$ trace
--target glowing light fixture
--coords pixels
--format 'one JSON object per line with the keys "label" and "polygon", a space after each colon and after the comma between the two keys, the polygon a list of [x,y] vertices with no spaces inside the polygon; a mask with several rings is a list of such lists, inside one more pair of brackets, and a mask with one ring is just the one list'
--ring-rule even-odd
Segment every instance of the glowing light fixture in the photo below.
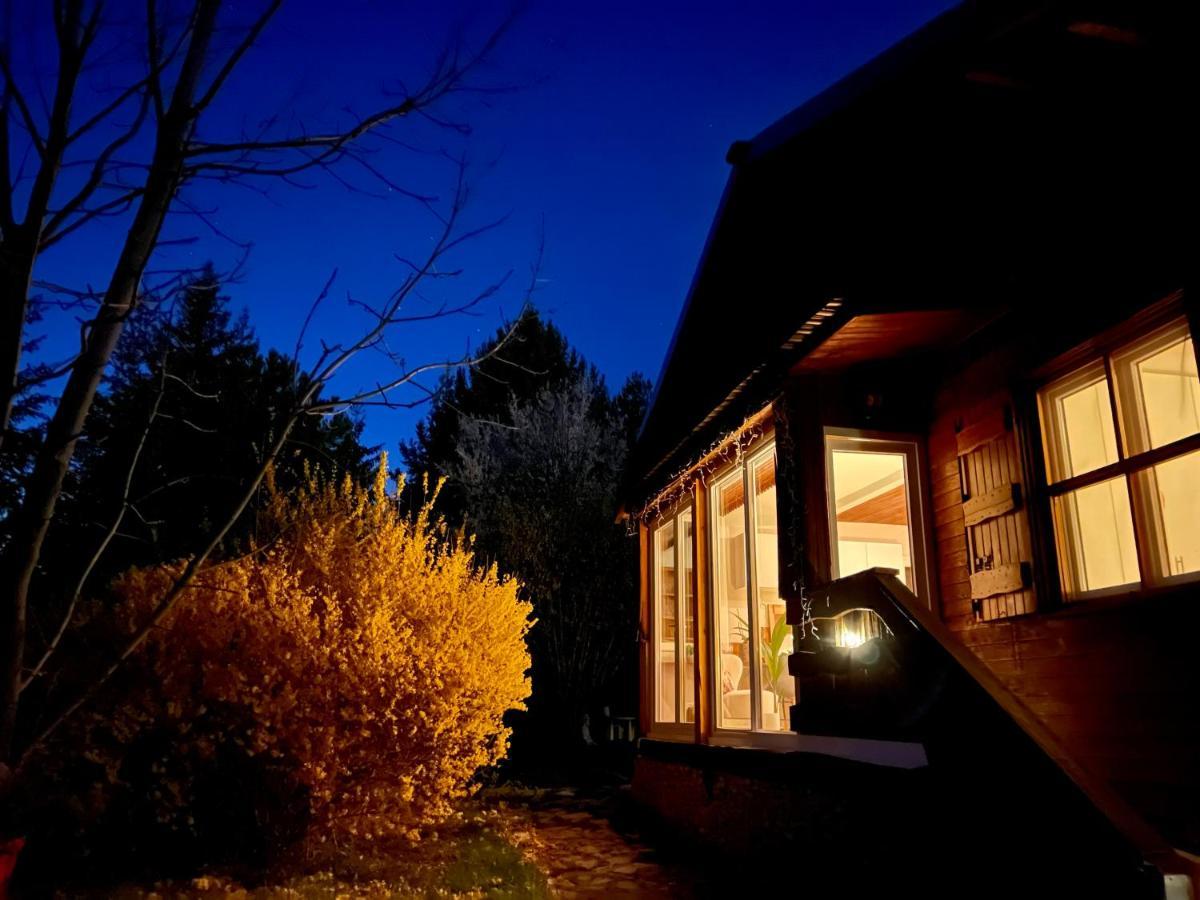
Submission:
{"label": "glowing light fixture", "polygon": [[837,646],[853,649],[858,647],[865,643],[865,639],[859,632],[846,629],[842,630],[837,641]]}
{"label": "glowing light fixture", "polygon": [[813,619],[814,635],[817,639],[829,642],[832,646],[842,649],[854,650],[862,647],[874,639],[889,636],[891,632],[881,618],[873,610],[865,608],[857,608],[844,611],[835,616],[826,618],[820,617]]}

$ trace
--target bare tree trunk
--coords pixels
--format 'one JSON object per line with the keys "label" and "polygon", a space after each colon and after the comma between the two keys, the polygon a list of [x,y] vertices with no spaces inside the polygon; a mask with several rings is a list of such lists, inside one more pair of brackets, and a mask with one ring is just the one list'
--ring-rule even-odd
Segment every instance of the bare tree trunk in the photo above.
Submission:
{"label": "bare tree trunk", "polygon": [[3,446],[11,420],[13,405],[17,391],[24,337],[23,331],[32,276],[33,252],[25,238],[24,229],[6,231],[0,247],[0,374],[0,447]]}
{"label": "bare tree trunk", "polygon": [[12,760],[24,661],[28,595],[44,542],[79,437],[110,358],[131,312],[138,301],[140,282],[171,203],[182,179],[186,148],[194,122],[193,98],[214,26],[219,0],[202,0],[197,5],[191,40],[169,107],[160,126],[154,156],[146,182],[145,191],[97,315],[56,406],[14,522],[0,583],[5,608],[0,628],[5,633],[1,650],[5,664],[0,691],[3,708],[0,720],[0,760]]}
{"label": "bare tree trunk", "polygon": [[13,87],[6,77],[2,114],[5,118],[0,149],[5,154],[4,171],[3,237],[0,246],[0,342],[0,447],[7,435],[19,379],[25,320],[34,265],[38,255],[44,223],[69,140],[71,108],[87,48],[94,34],[95,20],[84,24],[81,2],[74,0],[63,7],[63,16],[58,35],[59,57],[55,93],[44,143],[31,133],[30,138],[38,147],[40,162],[32,183],[23,221],[18,223],[14,214],[9,160],[8,119]]}
{"label": "bare tree trunk", "polygon": [[[465,87],[465,80],[505,33],[509,20],[500,25],[477,53],[464,57],[453,47],[440,57],[428,81],[419,90],[339,131],[195,142],[196,123],[284,1],[270,0],[220,64],[209,53],[221,0],[191,0],[187,23],[176,40],[163,40],[168,30],[159,28],[156,0],[147,1],[147,74],[127,87],[91,117],[71,129],[70,108],[84,60],[100,26],[102,3],[93,3],[84,17],[85,0],[56,0],[55,21],[60,56],[57,88],[44,137],[13,73],[8,52],[0,45],[0,75],[4,79],[0,110],[0,293],[0,386],[0,440],[13,408],[32,275],[39,253],[96,218],[137,208],[95,318],[86,324],[81,351],[64,371],[70,371],[17,508],[11,514],[0,566],[0,795],[12,767],[25,757],[30,743],[17,714],[24,683],[28,603],[43,547],[85,421],[128,318],[139,303],[145,271],[176,193],[187,180],[203,175],[220,180],[271,178],[287,180],[304,171],[326,170],[342,159],[357,159],[374,172],[355,152],[353,144],[365,135],[419,111]],[[465,313],[499,289],[495,284],[459,307],[445,307],[431,314],[406,316],[399,309],[424,278],[432,278],[437,259],[492,225],[457,235],[454,228],[466,197],[460,170],[454,206],[443,220],[445,230],[423,266],[416,266],[382,307],[362,306],[376,321],[353,345],[325,347],[311,373],[312,384],[295,414],[323,414],[362,404],[393,406],[388,394],[428,372],[475,364],[498,350],[502,342],[483,356],[407,368],[401,358],[389,352],[402,374],[382,385],[331,401],[317,401],[317,393],[347,361],[365,349],[380,348],[386,329],[406,322]],[[140,110],[91,161],[91,174],[73,195],[49,206],[68,146],[100,123],[107,123],[136,99]],[[230,526],[215,530],[212,544],[195,558],[145,626],[49,727],[32,736],[38,742],[92,695],[170,609]],[[23,222],[16,223],[7,151],[9,111],[30,138],[40,160]],[[148,110],[155,112],[155,144],[141,184],[109,180],[117,151],[139,133]],[[164,73],[175,78],[167,103]],[[261,472],[241,504],[249,503]],[[436,199],[409,194],[427,205]],[[271,456],[288,437],[285,429]]]}

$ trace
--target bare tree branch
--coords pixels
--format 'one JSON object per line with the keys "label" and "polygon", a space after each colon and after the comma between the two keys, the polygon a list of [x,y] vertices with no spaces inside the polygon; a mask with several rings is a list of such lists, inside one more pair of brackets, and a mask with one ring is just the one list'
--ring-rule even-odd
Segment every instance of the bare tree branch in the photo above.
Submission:
{"label": "bare tree branch", "polygon": [[15,225],[13,198],[15,187],[11,167],[11,154],[9,120],[9,98],[6,86],[0,97],[0,231],[6,234],[11,233]]}
{"label": "bare tree branch", "polygon": [[94,161],[90,175],[78,192],[53,214],[45,227],[42,239],[42,247],[47,246],[55,241],[55,235],[67,218],[76,213],[104,182],[110,160],[115,152],[134,138],[141,129],[148,112],[151,97],[143,92],[141,103],[132,123],[107,145]]}
{"label": "bare tree branch", "polygon": [[145,425],[130,461],[126,474],[119,508],[98,546],[89,559],[76,582],[58,628],[46,647],[42,655],[20,686],[21,691],[27,689],[31,683],[39,677],[57,649],[71,622],[88,580],[113,539],[117,536],[126,514],[132,507],[130,496],[134,477],[153,425],[159,414],[160,407],[164,396],[167,376],[167,360],[165,355],[161,363],[159,384]]}
{"label": "bare tree branch", "polygon": [[[509,17],[497,27],[474,53],[461,62],[456,52],[444,52],[436,64],[432,75],[418,91],[405,94],[400,102],[361,118],[348,129],[320,134],[303,134],[277,139],[259,139],[223,142],[192,142],[187,151],[188,158],[202,160],[189,166],[189,173],[209,172],[231,176],[261,176],[288,177],[347,157],[348,149],[354,142],[392,122],[420,112],[444,127],[456,127],[449,123],[428,116],[427,109],[452,93],[468,92],[474,90],[466,80],[492,52],[511,26],[513,18]],[[293,162],[278,161],[278,153],[297,153],[301,158]],[[369,171],[379,174],[359,156],[356,160]],[[402,190],[391,179],[383,178],[390,188]]]}
{"label": "bare tree branch", "polygon": [[180,385],[189,393],[193,396],[200,399],[215,400],[221,399],[219,393],[210,393],[199,391],[195,387],[185,380],[171,373],[164,371],[164,378],[168,379]]}
{"label": "bare tree branch", "polygon": [[162,73],[173,62],[184,45],[189,34],[188,30],[183,30],[171,49],[165,56],[159,56],[157,35],[153,33],[155,18],[155,0],[148,0],[148,22],[151,32],[147,37],[149,57],[147,75],[120,91],[116,97],[71,131],[67,138],[67,143],[72,144],[92,129],[103,122],[132,98],[140,94],[151,100],[157,96],[159,105],[161,102],[160,78]]}
{"label": "bare tree branch", "polygon": [[184,417],[176,416],[165,413],[159,413],[160,418],[166,420],[179,422],[193,430],[199,433],[210,434],[218,433],[218,429],[199,425]]}
{"label": "bare tree branch", "polygon": [[43,237],[39,244],[39,249],[44,250],[56,244],[94,219],[100,217],[124,214],[133,208],[134,203],[144,195],[145,187],[135,187],[93,208],[77,210],[78,216],[74,221]]}
{"label": "bare tree branch", "polygon": [[[481,352],[458,359],[424,364],[402,374],[388,382],[346,398],[323,401],[318,398],[342,364],[376,343],[381,332],[388,327],[387,319],[379,321],[331,362],[319,362],[302,381],[308,386],[283,421],[275,441],[268,449],[260,465],[221,525],[216,528],[203,549],[188,561],[179,575],[148,617],[120,650],[113,661],[70,703],[36,735],[25,750],[22,760],[27,759],[29,750],[41,745],[77,710],[91,699],[160,624],[193,585],[198,574],[208,570],[207,562],[249,506],[266,476],[286,445],[297,422],[305,415],[337,413],[353,406],[381,406],[399,408],[417,404],[399,403],[387,398],[387,392],[406,384],[420,384],[416,380],[422,373],[477,366],[501,353],[515,333],[537,280],[535,265],[521,313],[501,334],[492,346]],[[431,271],[445,247],[459,244],[449,229],[435,245],[420,271]],[[395,310],[414,286],[409,276],[404,287],[393,293],[387,308]],[[452,223],[458,219],[462,207],[458,204],[446,219]],[[314,310],[328,294],[332,277],[314,305]],[[466,197],[461,182],[457,196]],[[158,418],[168,418],[160,412]],[[305,326],[312,316],[311,310]]]}
{"label": "bare tree branch", "polygon": [[[0,322],[0,398],[6,431],[19,374],[20,346],[37,255],[97,219],[131,213],[131,221],[93,314],[81,323],[81,353],[59,370],[67,376],[11,523],[0,580],[0,761],[21,769],[30,752],[99,691],[172,610],[248,508],[301,417],[366,404],[396,407],[406,401],[391,394],[426,373],[473,365],[498,356],[511,337],[512,327],[486,351],[408,368],[386,343],[389,330],[410,322],[467,313],[496,294],[503,280],[465,301],[438,303],[432,313],[409,312],[405,303],[427,283],[445,284],[459,273],[443,264],[448,254],[496,225],[461,231],[461,215],[467,196],[462,163],[448,212],[437,216],[443,228],[423,262],[410,266],[399,287],[376,308],[363,304],[371,317],[355,341],[325,344],[307,372],[300,374],[304,338],[334,283],[331,277],[300,328],[293,361],[297,398],[283,415],[259,465],[220,524],[213,528],[144,622],[84,689],[66,702],[42,728],[40,714],[19,730],[33,739],[18,741],[17,714],[20,692],[45,671],[45,655],[28,676],[24,665],[28,606],[34,573],[87,416],[130,314],[153,293],[146,282],[166,217],[180,206],[222,235],[207,214],[177,196],[192,177],[236,184],[271,176],[292,187],[306,187],[295,177],[309,171],[324,172],[355,189],[333,166],[347,161],[391,190],[416,199],[433,213],[436,198],[404,188],[370,159],[360,140],[416,113],[444,128],[462,132],[466,127],[435,112],[434,105],[453,93],[487,90],[468,82],[511,25],[511,18],[495,30],[476,52],[465,56],[457,46],[443,52],[423,86],[385,107],[354,118],[345,129],[278,136],[272,121],[257,135],[209,142],[196,140],[202,115],[216,100],[283,1],[269,0],[231,52],[218,56],[211,47],[222,0],[190,0],[188,20],[174,39],[159,20],[158,0],[146,0],[145,72],[72,129],[70,114],[84,64],[99,31],[102,1],[54,0],[53,20],[58,46],[57,78],[42,132],[15,79],[8,53],[0,51],[4,124],[0,149],[7,149],[12,121],[24,125],[39,159],[21,224],[4,215],[4,200],[12,201],[11,178],[0,189],[0,218],[4,224],[0,290],[13,299]],[[323,399],[347,363],[368,349],[383,352],[400,367],[396,376],[338,398]],[[66,148],[111,120],[139,96],[137,115],[90,160],[65,160]],[[135,146],[151,110],[154,114],[153,150],[146,162],[118,158],[122,147]],[[84,183],[54,209],[52,205],[64,165],[88,166]],[[96,564],[95,557],[85,567],[63,622],[47,646],[50,653],[60,646],[76,602]],[[127,479],[118,520],[106,532],[105,547],[118,535],[125,515],[141,516]],[[181,287],[177,272],[160,282],[167,295]],[[147,437],[144,432],[131,467],[136,466]],[[80,292],[76,302],[91,303],[93,292]],[[153,420],[171,418],[155,404]]]}
{"label": "bare tree branch", "polygon": [[250,27],[243,39],[225,61],[202,96],[193,105],[193,115],[200,115],[213,101],[242,58],[253,45],[282,5],[282,0],[272,0],[267,7]]}
{"label": "bare tree branch", "polygon": [[[85,350],[67,378],[28,477],[19,509],[15,513],[1,573],[6,583],[0,594],[5,621],[0,633],[0,754],[6,760],[14,753],[31,585],[79,437],[128,315],[137,304],[141,279],[159,238],[163,222],[179,185],[182,149],[194,124],[186,115],[207,56],[219,0],[196,0],[191,21],[191,35],[156,142],[154,161],[147,175],[143,196],[111,274],[105,296],[88,335]],[[39,229],[56,179],[82,53],[95,34],[99,5],[88,22],[81,25],[81,0],[63,0],[54,13],[60,48],[60,71],[46,153],[31,195],[28,223]],[[40,242],[36,235],[28,241],[27,254],[20,269],[5,276],[23,279],[19,304],[22,314],[27,300],[27,287]],[[16,379],[14,375],[5,393],[4,426],[9,420]],[[10,344],[0,346],[9,356],[3,360],[5,371],[17,371]]]}
{"label": "bare tree branch", "polygon": [[318,309],[327,298],[338,274],[338,270],[335,268],[316,297],[307,314],[298,333],[292,360],[292,369],[294,373],[299,373],[299,362],[305,336]]}
{"label": "bare tree branch", "polygon": [[39,156],[45,156],[46,141],[41,135],[31,111],[17,83],[8,58],[7,47],[0,49],[0,73],[4,76],[5,82],[4,99],[5,112],[7,116],[7,106],[10,101],[15,104],[25,128]]}

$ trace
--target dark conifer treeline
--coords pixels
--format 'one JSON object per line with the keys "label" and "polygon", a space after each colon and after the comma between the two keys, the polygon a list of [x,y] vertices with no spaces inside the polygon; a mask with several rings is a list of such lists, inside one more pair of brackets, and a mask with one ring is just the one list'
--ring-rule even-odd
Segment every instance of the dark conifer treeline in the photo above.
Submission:
{"label": "dark conifer treeline", "polygon": [[553,324],[530,311],[503,353],[475,369],[445,380],[414,440],[401,446],[409,473],[447,477],[438,502],[449,518],[473,535],[479,556],[520,579],[538,622],[530,633],[534,688],[528,715],[519,723],[513,741],[527,773],[536,777],[549,759],[562,761],[564,749],[581,744],[581,725],[585,714],[598,726],[605,705],[615,715],[631,715],[636,707],[637,543],[615,519],[620,474],[648,403],[649,381],[635,372],[615,394]]}
{"label": "dark conifer treeline", "polygon": [[[91,411],[50,536],[40,575],[50,597],[68,593],[124,503],[127,483],[130,508],[90,579],[91,591],[99,594],[111,578],[129,567],[185,557],[195,552],[215,523],[228,514],[269,444],[296,391],[291,360],[275,350],[262,351],[245,312],[236,314],[211,269],[192,281],[171,304],[139,307],[119,345],[103,389]],[[347,415],[303,418],[276,466],[278,481],[285,486],[301,479],[305,465],[348,474],[361,481],[369,477],[377,450],[361,443],[362,422]],[[18,497],[20,476],[28,461],[14,449],[4,462],[5,504]],[[255,520],[251,507],[226,540],[226,555],[242,546]],[[36,396],[25,399],[25,421],[36,429]],[[130,462],[145,438],[133,475]],[[146,428],[158,400],[157,415]]]}

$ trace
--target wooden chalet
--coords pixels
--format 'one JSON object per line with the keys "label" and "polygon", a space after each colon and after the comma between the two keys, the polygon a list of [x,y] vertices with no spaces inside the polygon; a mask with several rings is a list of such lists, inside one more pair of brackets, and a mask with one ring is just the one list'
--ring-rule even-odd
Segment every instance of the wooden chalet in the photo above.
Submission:
{"label": "wooden chalet", "polygon": [[833,886],[917,884],[958,896],[1194,896],[1200,829],[1200,398],[1196,343],[1200,314],[1193,279],[1196,93],[1188,62],[1195,33],[1184,3],[1021,0],[960,5],[729,153],[731,174],[639,438],[623,496],[642,543],[641,732],[634,790],[670,830],[747,855],[760,881]]}

